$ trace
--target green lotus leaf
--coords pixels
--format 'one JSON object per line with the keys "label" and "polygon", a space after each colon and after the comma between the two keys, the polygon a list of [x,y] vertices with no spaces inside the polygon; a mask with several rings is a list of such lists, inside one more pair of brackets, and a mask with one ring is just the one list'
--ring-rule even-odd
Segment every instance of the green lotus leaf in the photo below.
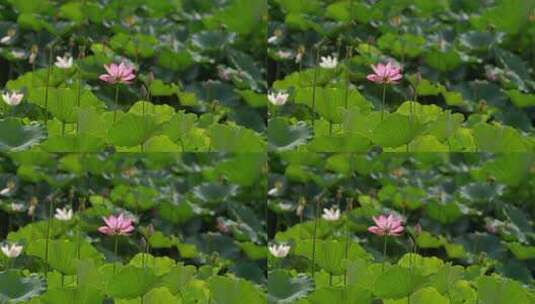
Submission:
{"label": "green lotus leaf", "polygon": [[358,107],[362,113],[368,113],[371,109],[371,104],[356,90],[351,90],[347,92],[342,88],[322,88],[320,87],[315,89],[309,88],[298,89],[295,96],[295,102],[305,104],[328,121],[339,123],[342,122],[342,116],[339,108],[343,109],[348,108]]}
{"label": "green lotus leaf", "polygon": [[20,275],[17,271],[12,270],[10,271],[6,271],[0,272],[0,301],[3,303],[24,303],[41,294],[45,289],[45,283],[39,276],[35,275],[26,276],[26,277]]}
{"label": "green lotus leaf", "polygon": [[219,276],[214,276],[207,280],[207,281],[212,297],[212,302],[219,304],[229,304],[242,302],[254,304],[266,303],[266,296],[254,285],[248,281]]}
{"label": "green lotus leaf", "polygon": [[386,299],[397,299],[406,297],[413,293],[423,282],[423,277],[407,268],[399,266],[393,266],[386,269],[377,277],[373,292],[378,297]]}
{"label": "green lotus leaf", "polygon": [[151,116],[143,116],[132,113],[127,113],[116,121],[108,132],[108,139],[113,145],[129,147],[142,145],[159,129],[159,125],[156,120]]}
{"label": "green lotus leaf", "polygon": [[98,110],[104,109],[104,103],[95,96],[94,96],[92,92],[84,89],[80,92],[80,96],[78,101],[78,90],[69,88],[52,88],[48,88],[48,100],[46,97],[47,88],[34,88],[30,90],[28,98],[29,102],[35,103],[41,107],[47,109],[54,117],[63,122],[68,123],[76,122],[78,117],[78,111],[85,108],[94,108]]}
{"label": "green lotus leaf", "polygon": [[392,148],[407,144],[415,138],[419,128],[419,124],[417,120],[411,121],[410,117],[402,115],[398,113],[394,113],[385,117],[384,121],[380,122],[374,130],[371,140],[375,143],[383,147],[392,147]]}
{"label": "green lotus leaf", "polygon": [[39,299],[44,303],[49,304],[57,303],[74,304],[78,303],[83,304],[95,304],[102,303],[104,297],[98,289],[85,287],[83,288],[72,288],[50,289]]}
{"label": "green lotus leaf", "polygon": [[330,303],[337,303],[360,304],[370,304],[372,300],[372,296],[370,292],[366,290],[354,286],[346,288],[323,287],[314,291],[309,298],[308,298],[311,304]]}
{"label": "green lotus leaf", "polygon": [[20,119],[14,118],[6,118],[0,120],[0,150],[5,151],[18,151],[25,150],[39,143],[45,136],[42,127],[37,124],[24,125]]}
{"label": "green lotus leaf", "polygon": [[129,265],[117,271],[110,280],[106,289],[107,290],[107,294],[113,297],[120,298],[130,299],[143,296],[149,292],[157,281],[157,277],[150,268],[142,268]]}
{"label": "green lotus leaf", "polygon": [[[64,274],[72,275],[76,273],[78,260],[83,259],[89,259],[98,264],[103,260],[103,255],[94,247],[86,241],[80,241],[79,255],[78,254],[78,246],[76,242],[64,239],[60,240],[48,240],[48,264],[53,268]],[[44,261],[46,257],[46,239],[39,239],[31,242],[26,249],[27,254],[39,257]]]}
{"label": "green lotus leaf", "polygon": [[289,125],[287,121],[281,118],[275,118],[269,121],[267,133],[269,140],[269,146],[274,150],[286,150],[293,149],[300,145],[305,144],[310,136],[309,128],[302,122],[297,124],[293,126]]}
{"label": "green lotus leaf", "polygon": [[104,144],[103,140],[90,134],[81,134],[77,135],[53,136],[46,139],[42,144],[42,149],[46,151],[55,152],[95,152],[102,151]]}
{"label": "green lotus leaf", "polygon": [[451,303],[449,299],[446,297],[442,295],[435,289],[431,287],[427,287],[418,290],[410,296],[411,303],[423,304],[428,303],[447,304]]}
{"label": "green lotus leaf", "polygon": [[263,139],[260,135],[249,129],[243,127],[228,125],[213,125],[208,129],[208,133],[211,140],[211,148],[219,151],[236,152],[257,152],[264,151],[266,145]]}
{"label": "green lotus leaf", "polygon": [[480,123],[475,125],[473,130],[475,138],[479,151],[500,152],[523,152],[527,150],[524,140],[519,132],[512,127],[497,125],[492,125],[485,123]]}
{"label": "green lotus leaf", "polygon": [[497,277],[482,277],[477,280],[478,296],[479,301],[485,304],[495,304],[507,302],[523,304],[532,303],[533,297],[528,294],[527,290],[522,287],[519,283],[514,281]]}
{"label": "green lotus leaf", "polygon": [[276,270],[268,274],[268,303],[293,303],[299,299],[304,297],[313,290],[313,286],[311,280],[303,274],[293,277],[287,272],[282,270]]}
{"label": "green lotus leaf", "polygon": [[[350,243],[346,253],[346,246],[345,242],[333,240],[317,240],[315,245],[316,249],[315,263],[323,269],[333,274],[339,275],[344,273],[345,267],[344,259],[355,259],[359,258],[368,259],[369,255],[360,245],[354,242]],[[304,256],[311,260],[312,260],[312,256],[314,244],[312,240],[305,240],[298,243],[295,249],[295,254]]]}
{"label": "green lotus leaf", "polygon": [[168,289],[164,287],[159,287],[161,288],[156,288],[151,290],[146,294],[143,297],[143,303],[151,304],[166,303],[173,304],[177,304],[184,303],[180,300],[180,298],[173,295]]}

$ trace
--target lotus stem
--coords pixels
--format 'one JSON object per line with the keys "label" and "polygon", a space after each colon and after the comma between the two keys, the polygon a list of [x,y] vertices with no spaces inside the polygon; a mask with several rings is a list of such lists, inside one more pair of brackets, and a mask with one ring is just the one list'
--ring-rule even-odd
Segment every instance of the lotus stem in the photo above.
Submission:
{"label": "lotus stem", "polygon": [[[350,75],[349,68],[347,62],[346,63],[346,70],[345,87],[344,106],[345,109],[349,108],[348,107],[349,88],[350,84]],[[348,48],[347,46],[346,60],[349,60],[352,56],[352,48],[350,45]],[[352,1],[351,4],[349,5],[352,5]]]}
{"label": "lotus stem", "polygon": [[353,10],[353,0],[350,0],[349,5],[350,20],[348,21],[351,23],[353,23],[354,19]]}
{"label": "lotus stem", "polygon": [[[417,102],[418,96],[417,88],[419,83],[419,78],[418,76],[416,85],[414,88],[414,96],[412,102],[411,100],[409,104],[410,106],[410,134],[412,138],[413,130],[414,114],[415,106],[415,102]],[[410,152],[410,143],[408,143],[407,146],[407,152]]]}
{"label": "lotus stem", "polygon": [[142,237],[141,241],[142,247],[142,268],[145,269],[146,265],[145,259],[146,257],[146,242],[144,238]]}
{"label": "lotus stem", "polygon": [[115,123],[117,118],[117,110],[119,106],[118,104],[119,90],[119,86],[120,85],[116,84],[115,89],[115,106],[113,118],[113,123]]}
{"label": "lotus stem", "polygon": [[[352,209],[352,199],[348,199],[346,209],[347,210],[345,222],[346,235],[345,238],[345,259],[347,259],[349,255],[350,239],[349,219],[348,215],[349,213]],[[347,277],[348,273],[346,267],[346,270],[344,274],[344,286],[347,287]]]}
{"label": "lotus stem", "polygon": [[382,272],[384,272],[385,265],[387,258],[387,242],[388,238],[386,234],[384,236],[383,253],[383,259],[382,268]]}
{"label": "lotus stem", "polygon": [[[78,84],[77,91],[77,104],[78,108],[80,108],[81,102],[81,70],[79,65],[78,64],[77,75]],[[76,133],[80,132],[79,131],[79,124],[77,120],[76,127]],[[80,59],[82,58],[82,54],[81,53],[79,57]]]}
{"label": "lotus stem", "polygon": [[314,227],[313,239],[312,258],[312,270],[311,268],[312,279],[314,279],[315,269],[315,256],[316,250],[317,234],[317,230],[319,223],[319,213],[320,203],[319,198],[316,198],[316,213]]}
{"label": "lotus stem", "polygon": [[312,127],[314,130],[315,120],[315,112],[316,94],[317,80],[319,68],[317,65],[319,64],[319,45],[317,48],[316,60],[316,64],[314,72],[313,84],[312,99]]}
{"label": "lotus stem", "polygon": [[[115,235],[114,238],[114,258],[117,258],[118,254],[118,235]],[[113,264],[113,274],[117,273],[116,272],[116,260]]]}
{"label": "lotus stem", "polygon": [[382,101],[381,108],[381,121],[385,120],[384,119],[385,106],[386,90],[386,83],[384,84],[383,85]]}
{"label": "lotus stem", "polygon": [[52,223],[53,212],[54,204],[54,200],[51,196],[49,204],[49,210],[47,226],[46,234],[45,247],[45,279],[47,279],[49,267],[48,263],[49,251],[49,244],[50,234]]}
{"label": "lotus stem", "polygon": [[49,90],[50,80],[51,74],[54,49],[54,48],[53,44],[50,48],[49,56],[49,60],[48,64],[46,81],[45,92],[45,126],[47,126],[48,122],[48,106]]}

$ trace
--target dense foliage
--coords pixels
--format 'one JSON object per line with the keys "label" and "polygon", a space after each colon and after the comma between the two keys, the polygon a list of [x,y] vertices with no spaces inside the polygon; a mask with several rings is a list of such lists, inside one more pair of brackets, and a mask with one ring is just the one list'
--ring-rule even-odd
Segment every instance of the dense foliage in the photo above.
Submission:
{"label": "dense foliage", "polygon": [[[19,257],[7,258],[3,252],[0,261],[0,303],[112,303],[140,303],[140,296],[143,303],[238,303],[236,299],[242,299],[248,303],[261,303],[265,301],[266,264],[265,199],[266,183],[261,172],[265,171],[265,156],[261,154],[241,154],[231,155],[214,153],[198,154],[79,154],[55,155],[31,152],[23,152],[11,155],[2,155],[0,161],[0,183],[2,187],[0,205],[0,237],[2,246],[15,243],[24,247]],[[105,223],[101,217],[122,214],[134,220],[134,231],[128,236],[107,236],[96,230]],[[56,207],[74,210],[72,218],[63,219],[57,216]]]}
{"label": "dense foliage", "polygon": [[[86,1],[24,0],[0,0],[0,86],[9,92],[16,91],[24,93],[22,103],[16,106],[3,105],[0,123],[0,149],[5,150],[22,150],[30,148],[55,152],[99,151],[109,147],[122,151],[166,152],[171,151],[265,151],[266,84],[264,79],[265,35],[266,4],[261,0],[166,0],[156,1],[134,0],[90,0]],[[109,84],[97,78],[106,72],[103,65],[111,63],[126,63],[135,69],[136,79],[130,84]],[[57,56],[74,58],[71,64],[57,65]]]}
{"label": "dense foliage", "polygon": [[[374,146],[388,151],[435,152],[462,151],[481,151],[504,152],[533,151],[533,129],[535,98],[535,2],[530,0],[451,0],[429,1],[389,0],[342,0],[338,1],[318,0],[301,1],[289,0],[271,0],[269,8],[270,20],[268,38],[269,73],[268,82],[274,92],[287,92],[289,98],[283,106],[271,106],[268,133],[270,150],[294,149],[323,152],[367,151]],[[397,84],[377,84],[365,78],[373,72],[369,65],[388,62],[400,67],[403,79]],[[327,56],[335,57],[339,64],[334,64]]]}
{"label": "dense foliage", "polygon": [[[475,304],[506,303],[533,303],[535,299],[535,234],[533,228],[535,216],[535,165],[533,155],[521,154],[490,155],[486,154],[382,154],[378,155],[326,154],[286,152],[270,158],[268,234],[273,244],[288,244],[291,248],[288,256],[280,258],[269,257],[269,303],[372,303],[372,299],[381,299],[386,303],[471,303]],[[369,232],[368,228],[374,224],[372,217],[389,213],[402,219],[405,230],[398,236],[383,237]],[[329,219],[325,210],[334,207],[341,211],[341,216]]]}

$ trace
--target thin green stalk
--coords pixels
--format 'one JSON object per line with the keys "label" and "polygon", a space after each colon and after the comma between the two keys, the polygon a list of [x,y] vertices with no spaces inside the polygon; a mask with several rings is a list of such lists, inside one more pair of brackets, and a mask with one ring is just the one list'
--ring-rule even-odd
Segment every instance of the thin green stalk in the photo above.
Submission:
{"label": "thin green stalk", "polygon": [[[142,255],[142,264],[143,270],[147,271],[146,270],[146,253],[148,245],[148,240],[146,240],[142,237],[143,250]],[[144,302],[144,298],[143,294],[140,298],[140,303],[143,304]]]}
{"label": "thin green stalk", "polygon": [[350,18],[349,22],[352,23],[353,23],[354,18],[353,9],[353,0],[350,0],[349,5]]}
{"label": "thin green stalk", "polygon": [[315,112],[316,94],[317,80],[319,68],[318,66],[319,64],[319,51],[320,49],[318,45],[317,49],[316,60],[316,64],[314,72],[313,84],[312,99],[312,129],[314,129],[315,121]]}
{"label": "thin green stalk", "polygon": [[381,107],[381,121],[385,120],[384,119],[385,106],[386,90],[386,83],[384,83],[383,86],[382,102]]}
{"label": "thin green stalk", "polygon": [[319,211],[320,205],[319,198],[317,198],[316,201],[316,214],[315,218],[314,229],[312,255],[312,269],[311,271],[312,275],[312,279],[314,279],[315,269],[315,259],[317,236],[317,230],[319,223]]}
{"label": "thin green stalk", "polygon": [[[410,239],[413,244],[411,249],[411,253],[409,261],[409,270],[412,274],[413,259],[414,260],[416,249],[417,243],[416,245],[416,240],[411,237],[410,238]],[[410,293],[408,296],[408,304],[412,303],[411,302],[410,297]]]}
{"label": "thin green stalk", "polygon": [[[418,98],[418,94],[417,87],[419,83],[419,79],[415,87],[414,88],[414,96],[412,102],[411,100],[409,104],[410,106],[410,133],[412,138],[413,127],[414,123],[415,111],[415,103],[416,103]],[[410,152],[410,146],[408,143],[408,152]]]}
{"label": "thin green stalk", "polygon": [[[148,103],[151,103],[152,94],[151,89],[151,82],[149,82],[147,92],[147,99]],[[146,130],[146,126],[147,122],[145,116],[146,115],[145,108],[145,104],[143,101],[142,106],[142,115],[144,119],[144,127]],[[141,143],[141,152],[144,152],[144,143]]]}
{"label": "thin green stalk", "polygon": [[[114,240],[114,257],[115,259],[118,255],[118,235],[115,235]],[[116,272],[116,261],[114,261],[113,266],[113,274],[117,273]]]}
{"label": "thin green stalk", "polygon": [[145,262],[146,256],[146,242],[143,238],[142,241],[143,246],[142,251],[143,249],[142,254],[142,268],[145,269],[146,267],[146,260]]}
{"label": "thin green stalk", "polygon": [[[143,125],[145,131],[146,122],[145,113],[145,103],[146,102],[142,101],[142,114],[144,126]],[[144,144],[142,143],[141,142],[140,147],[141,152],[144,152]],[[150,103],[150,100],[149,101]]]}
{"label": "thin green stalk", "polygon": [[35,61],[32,63],[32,74],[31,81],[32,85],[35,85],[34,79],[35,77],[34,78],[35,66],[36,66],[35,62],[37,60],[33,60]]}
{"label": "thin green stalk", "polygon": [[81,245],[81,221],[80,214],[84,211],[85,207],[85,198],[82,198],[80,201],[80,205],[78,208],[77,228],[77,258],[80,259],[81,255],[81,249],[80,251]]}
{"label": "thin green stalk", "polygon": [[[349,68],[347,63],[346,61],[346,68],[345,87],[344,104],[344,108],[347,109],[348,107],[349,88],[350,84],[350,73]],[[346,58],[347,61],[352,57],[352,48],[350,45],[347,49]]]}
{"label": "thin green stalk", "polygon": [[[77,104],[78,108],[80,108],[81,102],[81,76],[80,67],[78,67],[77,76],[78,80],[77,97]],[[79,129],[79,123],[77,119],[76,126],[76,132],[78,135]]]}
{"label": "thin green stalk", "polygon": [[[348,215],[349,213],[352,209],[352,200],[348,198],[348,204],[346,208],[347,212],[346,214],[345,227],[346,232],[345,239],[345,254],[344,256],[347,261],[349,255],[350,239],[349,219]],[[346,267],[346,270],[344,274],[344,286],[347,287],[347,279],[348,273]]]}
{"label": "thin green stalk", "polygon": [[383,253],[383,259],[382,268],[382,272],[384,272],[385,265],[387,257],[386,255],[387,253],[387,235],[384,236]]}
{"label": "thin green stalk", "polygon": [[5,271],[9,271],[12,267],[13,263],[11,260],[13,259],[6,256],[3,256],[4,262],[3,264],[4,268]]}
{"label": "thin green stalk", "polygon": [[119,89],[119,84],[116,84],[115,89],[115,106],[113,119],[113,123],[117,122],[116,121],[117,115],[117,111],[119,107],[118,103]]}
{"label": "thin green stalk", "polygon": [[[412,139],[413,121],[413,102],[415,101],[410,101],[409,104],[410,108],[409,123],[409,133]],[[410,152],[410,143],[407,143],[407,152]]]}
{"label": "thin green stalk", "polygon": [[[85,198],[80,199],[80,204],[78,207],[78,214],[76,220],[76,231],[77,229],[76,236],[76,255],[78,260],[80,260],[81,256],[81,220],[80,215],[84,209],[85,207]],[[76,285],[78,288],[79,284],[79,276],[80,275],[76,274]],[[73,210],[75,210],[73,205]]]}
{"label": "thin green stalk", "polygon": [[49,55],[49,59],[47,73],[45,91],[45,126],[47,126],[48,122],[48,107],[49,89],[50,81],[52,66],[54,47],[55,46],[51,46],[50,49]]}
{"label": "thin green stalk", "polygon": [[49,210],[47,226],[46,234],[45,249],[45,281],[47,278],[49,267],[48,263],[49,251],[49,245],[50,233],[52,224],[52,220],[54,204],[54,199],[50,197]]}

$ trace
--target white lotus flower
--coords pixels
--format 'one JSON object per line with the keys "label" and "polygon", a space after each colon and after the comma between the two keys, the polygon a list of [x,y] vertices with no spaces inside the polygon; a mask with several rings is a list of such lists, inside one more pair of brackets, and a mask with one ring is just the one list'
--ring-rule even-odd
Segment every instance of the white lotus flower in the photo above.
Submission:
{"label": "white lotus flower", "polygon": [[25,57],[26,56],[26,52],[25,51],[17,50],[12,50],[11,52],[12,56],[16,58],[17,59],[21,59]]}
{"label": "white lotus flower", "polygon": [[73,63],[73,59],[69,54],[65,54],[63,57],[57,56],[56,59],[55,66],[62,69],[68,69],[72,67]]}
{"label": "white lotus flower", "polygon": [[290,246],[285,244],[281,244],[277,245],[278,244],[273,244],[269,246],[269,250],[272,255],[278,258],[283,258],[287,256],[289,252],[291,247]]}
{"label": "white lotus flower", "polygon": [[300,52],[298,53],[297,54],[295,58],[295,62],[297,63],[300,63],[302,61],[303,57],[304,54]]}
{"label": "white lotus flower", "polygon": [[18,203],[11,203],[10,206],[12,210],[16,212],[20,212],[24,210],[24,204]]}
{"label": "white lotus flower", "polygon": [[15,258],[19,256],[21,254],[23,247],[16,244],[8,245],[10,244],[3,244],[5,245],[1,246],[1,250],[5,256],[9,257],[10,258]]}
{"label": "white lotus flower", "polygon": [[11,106],[15,106],[19,105],[22,100],[24,96],[24,94],[15,92],[8,93],[10,92],[6,92],[2,94],[2,97],[5,103]]}
{"label": "white lotus flower", "polygon": [[327,57],[322,56],[321,58],[320,67],[327,69],[332,69],[337,67],[338,63],[338,59],[334,56],[325,56]]}
{"label": "white lotus flower", "polygon": [[299,204],[296,209],[296,215],[300,217],[303,215],[304,209],[305,206],[303,204]]}
{"label": "white lotus flower", "polygon": [[56,208],[55,218],[61,221],[69,221],[72,219],[73,215],[73,210],[69,208],[63,208],[65,209],[57,208]]}
{"label": "white lotus flower", "polygon": [[12,37],[12,36],[7,35],[5,36],[0,39],[0,43],[5,44],[9,43],[11,41]]}
{"label": "white lotus flower", "polygon": [[291,51],[284,51],[280,50],[276,53],[277,55],[277,56],[283,59],[288,59],[292,58],[292,54],[293,55]]}
{"label": "white lotus flower", "polygon": [[271,44],[275,43],[278,39],[278,36],[275,35],[270,37],[267,39],[267,41],[270,45]]}
{"label": "white lotus flower", "polygon": [[337,207],[333,207],[329,209],[325,208],[323,210],[322,218],[328,221],[337,221],[340,217],[340,211]]}
{"label": "white lotus flower", "polygon": [[276,187],[272,188],[267,192],[269,193],[266,193],[270,196],[275,196],[279,193],[279,189]]}
{"label": "white lotus flower", "polygon": [[276,106],[280,106],[284,105],[287,101],[289,96],[289,94],[285,92],[277,92],[276,94],[272,92],[268,94],[268,98],[269,102]]}
{"label": "white lotus flower", "polygon": [[35,52],[31,52],[30,57],[29,55],[28,61],[30,64],[34,64],[35,61],[37,57],[37,53]]}

